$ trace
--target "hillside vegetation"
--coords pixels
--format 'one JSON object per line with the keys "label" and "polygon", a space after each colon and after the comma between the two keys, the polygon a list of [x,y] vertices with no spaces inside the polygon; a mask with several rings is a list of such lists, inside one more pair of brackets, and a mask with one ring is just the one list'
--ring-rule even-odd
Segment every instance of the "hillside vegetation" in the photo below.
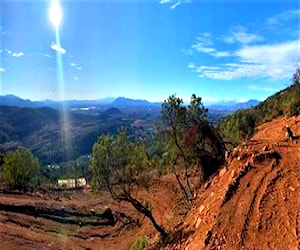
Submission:
{"label": "hillside vegetation", "polygon": [[287,88],[273,95],[268,98],[263,102],[256,106],[252,108],[244,110],[240,110],[222,120],[219,125],[219,128],[225,140],[237,144],[243,140],[248,139],[253,135],[256,127],[261,124],[283,115],[289,117],[300,114],[300,85],[297,81],[294,84]]}
{"label": "hillside vegetation", "polygon": [[[54,163],[58,163],[71,159],[66,159],[64,149],[63,142],[61,136],[61,130],[60,111],[48,107],[38,108],[22,108],[10,106],[0,106],[0,150],[10,151],[27,148],[31,150],[36,157],[44,164],[48,162]],[[147,124],[152,124],[154,119],[149,112],[140,117],[138,113],[133,115],[122,113],[119,109],[113,108],[101,111],[92,115],[70,112],[70,130],[73,148],[72,147],[73,159],[83,155],[91,153],[92,145],[96,141],[98,136],[104,133],[115,133],[119,127],[123,126],[129,129],[131,133],[136,132],[139,137],[141,133],[145,133],[148,131],[137,131],[129,125],[138,119],[150,120]]]}

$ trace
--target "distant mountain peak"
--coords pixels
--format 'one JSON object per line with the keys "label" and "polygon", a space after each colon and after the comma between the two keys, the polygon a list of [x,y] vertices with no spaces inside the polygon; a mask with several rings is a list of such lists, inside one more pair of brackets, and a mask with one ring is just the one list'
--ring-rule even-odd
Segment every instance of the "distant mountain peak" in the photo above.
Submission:
{"label": "distant mountain peak", "polygon": [[134,99],[127,98],[123,97],[117,97],[112,103],[113,106],[148,106],[152,104],[146,100]]}
{"label": "distant mountain peak", "polygon": [[232,101],[216,103],[209,105],[208,106],[209,109],[214,110],[222,110],[235,111],[239,109],[245,109],[250,108],[259,104],[261,102],[259,101],[254,99],[250,99],[250,100],[244,102]]}

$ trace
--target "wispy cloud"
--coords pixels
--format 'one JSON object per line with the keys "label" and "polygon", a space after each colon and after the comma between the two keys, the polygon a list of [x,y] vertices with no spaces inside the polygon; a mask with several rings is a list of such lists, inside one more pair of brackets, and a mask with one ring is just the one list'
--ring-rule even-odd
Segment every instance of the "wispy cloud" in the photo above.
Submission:
{"label": "wispy cloud", "polygon": [[82,67],[80,66],[76,63],[75,62],[71,62],[70,65],[72,67],[76,68],[78,70],[82,70]]}
{"label": "wispy cloud", "polygon": [[195,69],[196,67],[196,65],[192,62],[191,61],[188,65],[188,68],[191,69]]}
{"label": "wispy cloud", "polygon": [[45,57],[52,58],[52,56],[48,54],[44,54]]}
{"label": "wispy cloud", "polygon": [[8,53],[7,54],[11,55],[12,51],[8,49],[6,49],[4,50]]}
{"label": "wispy cloud", "polygon": [[75,81],[78,81],[79,79],[76,75],[74,78]]}
{"label": "wispy cloud", "polygon": [[171,6],[170,9],[174,9],[180,5],[181,3],[182,2],[177,2]]}
{"label": "wispy cloud", "polygon": [[287,42],[276,44],[271,44],[256,46],[246,46],[238,50],[233,53],[232,60],[238,61],[233,63],[218,64],[214,66],[205,65],[195,66],[194,70],[198,73],[200,78],[208,78],[222,80],[231,80],[241,78],[255,77],[260,78],[266,77],[272,79],[283,79],[291,76],[295,69],[295,64],[300,51],[300,39],[295,41]]}
{"label": "wispy cloud", "polygon": [[294,10],[290,10],[286,11],[274,16],[267,19],[265,23],[268,26],[275,26],[280,25],[284,22],[294,19],[295,19],[299,20],[300,16],[300,9],[296,9]]}
{"label": "wispy cloud", "polygon": [[299,55],[300,51],[300,38],[297,40],[284,42],[282,43],[251,46],[246,46],[236,51],[235,54],[238,58],[239,57],[241,62],[246,63],[257,64],[272,65],[277,66],[275,65],[282,66],[287,65],[287,63],[294,63]]}
{"label": "wispy cloud", "polygon": [[243,44],[249,44],[257,42],[264,41],[264,38],[256,34],[246,32],[243,27],[240,26],[230,31],[230,34],[224,37],[224,41],[227,43],[232,44],[237,42]]}
{"label": "wispy cloud", "polygon": [[278,90],[274,88],[264,87],[259,86],[255,85],[248,85],[248,89],[261,92],[267,92],[272,93],[270,92],[275,92]]}
{"label": "wispy cloud", "polygon": [[[250,32],[241,26],[237,26],[231,29],[227,35],[218,34],[218,36],[214,36],[209,33],[203,33],[198,36],[195,42],[188,51],[193,51],[189,54],[193,57],[193,63],[188,63],[188,68],[192,71],[197,73],[200,78],[206,78],[222,80],[230,80],[246,78],[286,79],[291,77],[295,70],[295,63],[300,59],[300,39],[298,36],[296,39],[288,36],[284,40],[280,39],[277,43],[267,37],[269,33],[265,33],[263,37],[257,33]],[[268,19],[268,23],[275,23],[284,20],[289,20],[300,15],[300,10],[294,10],[282,13],[274,17]],[[198,63],[195,59],[195,52],[199,52],[216,58],[214,65],[206,63]],[[260,91],[267,91],[271,92],[273,90],[268,88],[262,89],[255,88],[253,84],[249,89]],[[225,46],[227,51],[223,51],[214,45],[216,40],[218,46]],[[263,21],[258,25],[263,26]],[[223,58],[219,62],[217,58]]]}
{"label": "wispy cloud", "polygon": [[172,0],[160,0],[159,2],[160,4],[164,4],[172,2]]}
{"label": "wispy cloud", "polygon": [[61,47],[56,44],[53,43],[50,47],[52,47],[50,48],[61,53],[62,54],[66,54],[66,50],[65,49]]}
{"label": "wispy cloud", "polygon": [[10,56],[17,57],[21,57],[25,55],[23,52],[15,52],[10,54],[12,55]]}
{"label": "wispy cloud", "polygon": [[160,5],[161,4],[170,6],[170,9],[174,10],[176,8],[180,5],[182,4],[186,4],[191,3],[191,0],[159,0]]}
{"label": "wispy cloud", "polygon": [[0,73],[2,73],[6,72],[5,68],[1,67],[0,68]]}
{"label": "wispy cloud", "polygon": [[227,51],[217,51],[215,47],[214,46],[211,34],[209,33],[202,33],[196,38],[196,42],[191,46],[191,50],[208,54],[214,57],[226,57],[230,56],[230,53]]}

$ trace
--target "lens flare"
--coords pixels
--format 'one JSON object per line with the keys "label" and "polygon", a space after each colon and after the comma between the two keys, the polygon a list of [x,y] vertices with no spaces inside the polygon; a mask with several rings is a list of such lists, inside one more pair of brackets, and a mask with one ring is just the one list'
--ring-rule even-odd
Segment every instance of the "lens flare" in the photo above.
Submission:
{"label": "lens flare", "polygon": [[61,22],[62,18],[62,13],[61,9],[57,0],[53,0],[50,10],[50,19],[55,28],[56,49],[56,63],[57,81],[60,97],[62,101],[61,115],[61,132],[62,140],[64,148],[65,156],[65,160],[72,159],[72,149],[71,142],[70,125],[69,110],[66,104],[65,99],[65,90],[63,64],[62,54],[66,54],[66,51],[62,49],[61,44],[59,30],[59,26]]}
{"label": "lens flare", "polygon": [[60,6],[58,2],[56,1],[58,0],[53,0],[50,8],[49,14],[50,20],[55,27],[58,28],[61,22],[62,18],[62,11]]}

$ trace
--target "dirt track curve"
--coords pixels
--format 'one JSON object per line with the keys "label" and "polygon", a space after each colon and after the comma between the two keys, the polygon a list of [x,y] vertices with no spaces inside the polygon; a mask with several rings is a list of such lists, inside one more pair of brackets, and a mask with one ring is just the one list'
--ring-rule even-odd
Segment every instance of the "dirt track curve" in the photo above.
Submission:
{"label": "dirt track curve", "polygon": [[237,147],[229,157],[227,166],[222,168],[218,174],[207,184],[199,190],[195,204],[179,229],[184,236],[177,241],[166,247],[166,249],[260,249],[290,249],[295,250],[300,249],[300,139],[285,140],[285,124],[289,125],[296,136],[300,135],[300,117],[294,117],[289,119],[281,118],[260,126],[252,139]]}

